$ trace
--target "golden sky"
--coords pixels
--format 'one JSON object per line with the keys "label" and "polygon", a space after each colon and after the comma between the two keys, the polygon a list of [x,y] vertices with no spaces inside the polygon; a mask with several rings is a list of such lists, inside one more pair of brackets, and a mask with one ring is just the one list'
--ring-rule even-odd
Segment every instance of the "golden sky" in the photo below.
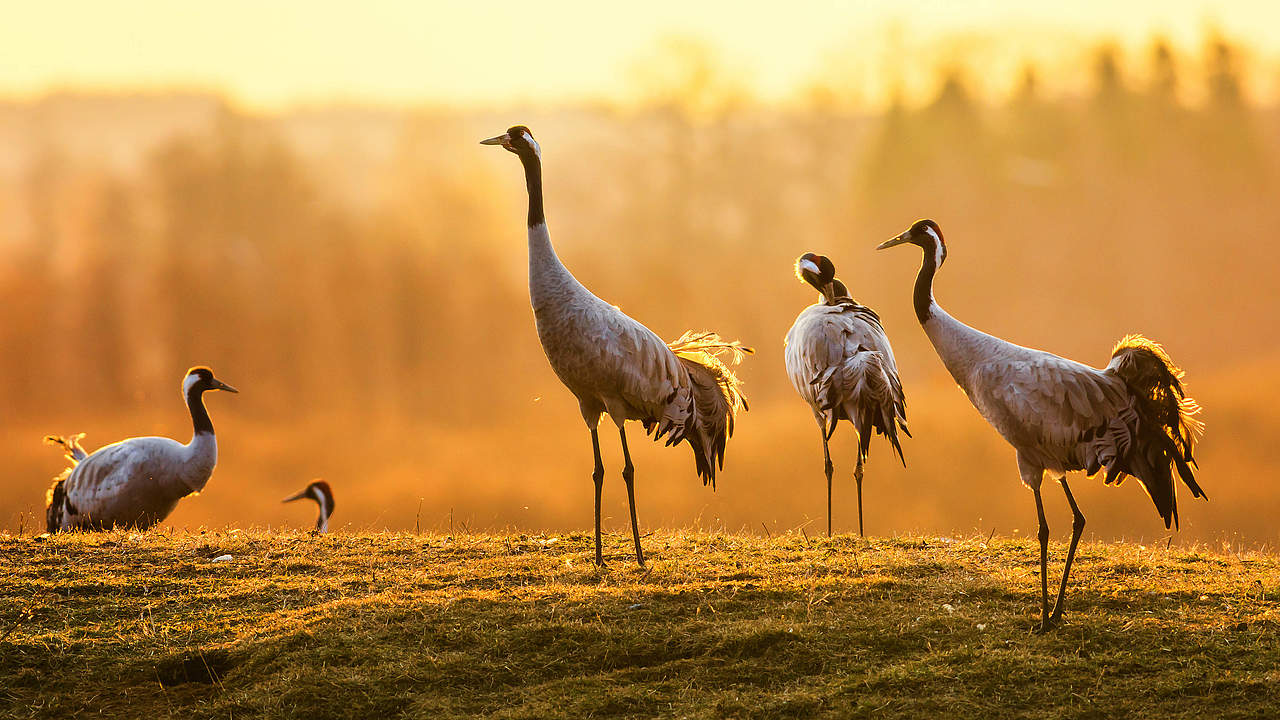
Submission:
{"label": "golden sky", "polygon": [[528,100],[626,99],[636,93],[637,69],[666,36],[691,36],[710,45],[743,87],[767,99],[792,98],[804,84],[841,66],[874,97],[887,74],[901,72],[909,86],[912,73],[958,59],[978,67],[978,78],[988,75],[999,54],[1031,55],[1050,66],[1077,63],[1082,56],[1060,50],[1078,41],[1108,37],[1127,47],[1141,48],[1155,32],[1170,37],[1176,46],[1195,52],[1209,26],[1250,45],[1268,62],[1280,55],[1280,1],[1078,0],[1068,3],[1041,3],[1022,0],[789,0],[783,4],[717,0],[647,0],[638,3],[556,0],[365,0],[361,2],[318,0],[81,0],[6,1],[0,31],[0,95],[29,95],[60,87],[164,87],[191,85],[228,92],[251,107],[276,108],[296,103],[340,99],[384,103],[506,104]]}

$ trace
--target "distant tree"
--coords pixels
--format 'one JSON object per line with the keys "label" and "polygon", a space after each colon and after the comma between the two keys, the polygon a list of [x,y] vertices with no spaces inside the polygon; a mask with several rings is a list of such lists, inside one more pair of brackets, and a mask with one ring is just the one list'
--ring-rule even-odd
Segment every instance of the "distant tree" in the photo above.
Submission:
{"label": "distant tree", "polygon": [[[150,168],[160,222],[157,273],[153,288],[158,309],[167,316],[162,336],[168,341],[172,364],[219,362],[245,368],[287,367],[305,342],[309,308],[296,302],[300,276],[306,273],[310,262],[308,242],[315,229],[315,191],[299,163],[276,138],[248,120],[227,113],[210,137],[177,139],[153,154]],[[245,337],[272,338],[272,342],[256,347]]]}
{"label": "distant tree", "polygon": [[140,281],[143,261],[139,253],[140,235],[133,198],[127,187],[116,179],[107,179],[96,187],[74,277],[65,294],[74,314],[72,337],[65,338],[66,346],[77,354],[81,361],[76,363],[77,385],[83,394],[101,406],[119,408],[131,401],[132,373],[130,358],[135,356],[128,318],[136,315],[130,302],[129,289]]}
{"label": "distant tree", "polygon": [[[1126,83],[1121,67],[1119,50],[1115,45],[1107,43],[1094,48],[1092,61],[1093,91],[1090,103],[1088,123],[1099,139],[1097,148],[1101,153],[1099,161],[1109,166],[1106,174],[1099,177],[1132,178],[1148,156],[1147,147],[1139,139],[1145,131],[1146,121],[1134,100],[1134,95]],[[1093,168],[1091,172],[1100,173],[1099,168]]]}
{"label": "distant tree", "polygon": [[52,399],[69,397],[74,391],[51,370],[60,365],[55,354],[66,352],[65,325],[59,315],[59,285],[56,275],[58,254],[65,251],[57,222],[60,193],[70,171],[66,158],[54,148],[48,147],[37,152],[21,183],[29,233],[10,249],[9,273],[0,272],[0,278],[6,281],[0,289],[0,305],[5,309],[5,320],[0,329],[4,340],[0,347],[6,382],[0,384],[0,391],[8,394],[4,408],[0,408],[0,423],[11,411],[28,412],[41,407]]}
{"label": "distant tree", "polygon": [[1197,144],[1205,168],[1206,178],[1213,178],[1219,189],[1236,195],[1246,192],[1267,192],[1261,182],[1268,173],[1265,146],[1260,138],[1257,123],[1244,92],[1242,52],[1238,47],[1220,35],[1214,34],[1207,39],[1205,50],[1205,83],[1208,94],[1207,106],[1200,116],[1200,137]]}
{"label": "distant tree", "polygon": [[1239,50],[1221,36],[1213,36],[1208,41],[1206,51],[1206,81],[1210,106],[1217,112],[1237,112],[1243,108],[1245,104],[1240,71]]}
{"label": "distant tree", "polygon": [[1069,129],[1070,124],[1064,119],[1066,112],[1060,102],[1047,99],[1043,94],[1039,72],[1033,64],[1028,63],[1022,67],[1020,79],[1011,96],[1006,115],[1010,127],[1007,138],[1009,149],[1016,156],[1010,159],[1014,181],[1033,186],[1046,182],[1044,162],[1054,162],[1070,153],[1070,147],[1073,141]]}
{"label": "distant tree", "polygon": [[927,112],[937,118],[943,118],[954,123],[967,123],[974,122],[976,114],[976,103],[966,80],[963,69],[957,66],[950,66],[941,71],[941,80],[937,93],[927,107]]}
{"label": "distant tree", "polygon": [[1151,48],[1151,78],[1147,96],[1158,106],[1169,107],[1177,106],[1178,101],[1179,83],[1175,56],[1171,46],[1166,38],[1157,38]]}
{"label": "distant tree", "polygon": [[1039,74],[1034,64],[1028,62],[1021,69],[1018,83],[1011,96],[1011,104],[1015,109],[1022,108],[1036,108],[1043,103],[1040,86]]}
{"label": "distant tree", "polygon": [[1121,74],[1118,49],[1113,45],[1107,44],[1101,46],[1095,50],[1093,61],[1094,91],[1095,102],[1101,105],[1114,105],[1121,102],[1126,98],[1127,90]]}
{"label": "distant tree", "polygon": [[863,162],[855,171],[852,204],[865,211],[884,207],[885,201],[899,193],[928,156],[921,143],[915,142],[914,115],[906,109],[901,87],[892,90],[888,107],[878,121]]}

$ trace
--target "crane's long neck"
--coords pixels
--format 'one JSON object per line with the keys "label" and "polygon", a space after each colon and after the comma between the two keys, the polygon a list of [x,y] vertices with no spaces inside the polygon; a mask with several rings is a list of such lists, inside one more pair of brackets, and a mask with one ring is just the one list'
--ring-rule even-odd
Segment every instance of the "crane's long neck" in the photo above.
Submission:
{"label": "crane's long neck", "polygon": [[540,158],[536,153],[528,152],[519,154],[525,171],[526,182],[529,198],[529,203],[527,224],[531,229],[539,225],[545,225],[543,198],[542,176]]}
{"label": "crane's long neck", "polygon": [[214,430],[210,417],[203,402],[203,389],[193,386],[187,393],[187,403],[193,422],[193,442],[202,435],[213,436]]}
{"label": "crane's long neck", "polygon": [[573,291],[581,287],[558,258],[552,245],[544,216],[542,174],[540,158],[536,152],[521,152],[519,156],[524,167],[529,198],[528,221],[529,268],[530,294],[535,310],[550,304],[554,297],[567,290]]}
{"label": "crane's long neck", "polygon": [[933,282],[941,257],[940,247],[934,243],[928,243],[923,248],[923,260],[916,279],[913,296],[913,304],[918,321],[923,325],[927,322],[937,306],[933,296]]}
{"label": "crane's long neck", "polygon": [[212,423],[203,401],[203,388],[193,387],[187,391],[187,402],[193,424],[193,438],[187,446],[187,456],[181,472],[181,485],[175,488],[176,494],[180,497],[193,492],[200,492],[211,477],[217,458],[217,446]]}
{"label": "crane's long neck", "polygon": [[923,244],[923,261],[916,280],[913,296],[913,304],[917,317],[939,357],[959,386],[972,397],[972,374],[1008,343],[975,329],[955,319],[937,304],[933,296],[933,279],[945,256],[945,249],[935,241]]}

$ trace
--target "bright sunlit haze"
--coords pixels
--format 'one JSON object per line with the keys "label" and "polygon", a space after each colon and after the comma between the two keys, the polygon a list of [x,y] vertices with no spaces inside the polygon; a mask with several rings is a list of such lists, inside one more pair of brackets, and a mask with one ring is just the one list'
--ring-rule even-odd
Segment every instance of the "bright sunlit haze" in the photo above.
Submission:
{"label": "bright sunlit haze", "polygon": [[1111,41],[1128,51],[1141,51],[1156,34],[1185,51],[1198,51],[1207,32],[1219,32],[1251,48],[1261,66],[1256,91],[1274,95],[1280,47],[1280,8],[1275,3],[1190,1],[1029,3],[1014,0],[899,2],[831,2],[803,0],[772,8],[725,0],[694,3],[666,0],[645,3],[642,11],[631,5],[557,0],[539,3],[381,0],[365,3],[230,0],[216,3],[173,3],[131,0],[107,3],[57,1],[15,4],[0,27],[0,93],[29,97],[57,88],[160,89],[191,87],[220,92],[258,111],[339,100],[390,105],[510,106],[515,103],[605,102],[631,104],[665,80],[662,46],[692,39],[723,58],[732,86],[760,99],[790,102],[805,98],[814,83],[835,82],[858,103],[880,106],[900,87],[914,100],[931,91],[933,72],[946,65],[968,66],[978,83],[993,92],[1008,91],[1018,65],[1032,60],[1050,70],[1053,84],[1080,87],[1073,71],[1087,62],[1087,42]]}

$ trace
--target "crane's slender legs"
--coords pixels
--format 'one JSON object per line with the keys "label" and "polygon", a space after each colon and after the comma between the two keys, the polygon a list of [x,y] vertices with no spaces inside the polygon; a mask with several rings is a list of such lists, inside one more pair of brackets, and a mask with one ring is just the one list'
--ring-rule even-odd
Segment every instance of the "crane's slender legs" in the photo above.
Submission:
{"label": "crane's slender legs", "polygon": [[1042,594],[1042,622],[1036,630],[1037,634],[1046,632],[1050,626],[1050,612],[1048,600],[1047,567],[1047,556],[1049,529],[1045,516],[1039,482],[1035,483],[1033,490],[1037,510],[1039,525],[1040,558]]}
{"label": "crane's slender legs", "polygon": [[1085,525],[1085,518],[1076,503],[1064,475],[1059,481],[1065,493],[1073,514],[1072,538],[1069,547],[1060,589],[1049,622],[1055,624],[1061,619],[1064,609],[1064,598],[1070,570],[1079,539]]}
{"label": "crane's slender legs", "polygon": [[624,458],[623,478],[626,484],[630,509],[631,523],[636,554],[638,564],[641,568],[645,567],[644,555],[642,551],[634,497],[634,468],[630,456],[624,427],[620,426],[619,430]]}
{"label": "crane's slender legs", "polygon": [[591,427],[591,434],[594,456],[594,466],[593,477],[595,492],[595,565],[604,567],[604,561],[602,553],[601,534],[601,504],[604,470],[600,449],[597,427]]}
{"label": "crane's slender legs", "polygon": [[861,537],[866,537],[863,529],[862,506],[862,491],[863,469],[863,461],[860,452],[855,470],[855,478],[857,489],[858,512],[859,524],[859,531]]}
{"label": "crane's slender legs", "polygon": [[824,466],[827,484],[827,534],[829,538],[832,536],[832,489],[833,465],[829,452],[828,435],[825,420],[820,417],[818,421],[822,437],[824,454]]}

